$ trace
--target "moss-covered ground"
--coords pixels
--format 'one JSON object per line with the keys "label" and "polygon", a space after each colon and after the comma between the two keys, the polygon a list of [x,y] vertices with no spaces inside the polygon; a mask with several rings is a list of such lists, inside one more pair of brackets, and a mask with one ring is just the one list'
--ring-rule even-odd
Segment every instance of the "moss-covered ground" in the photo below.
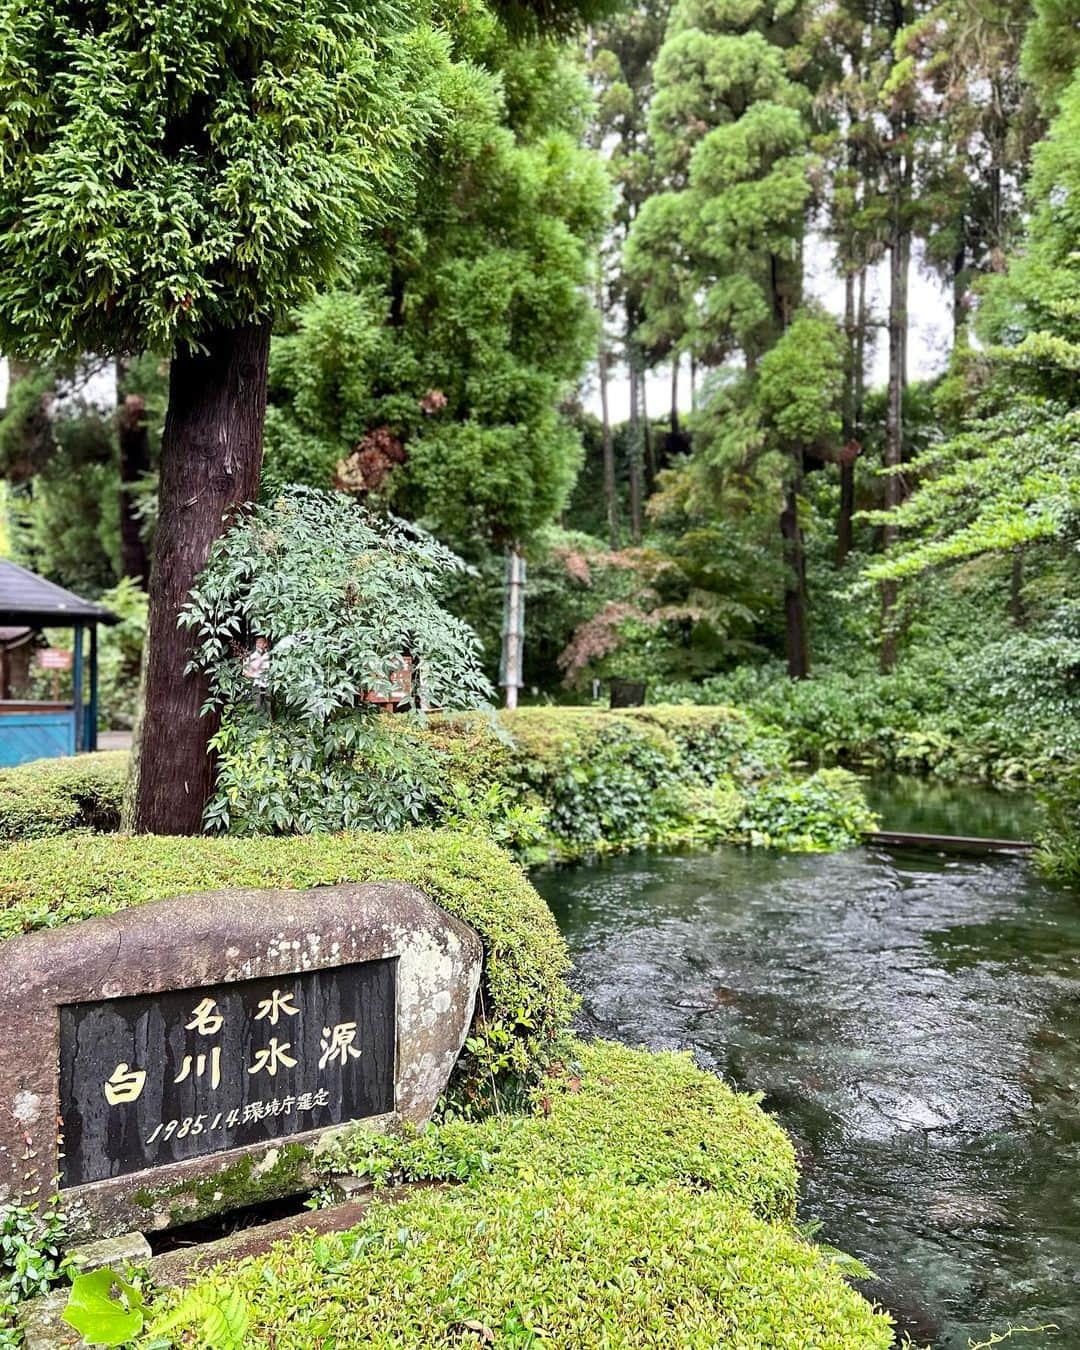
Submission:
{"label": "moss-covered ground", "polygon": [[197,1293],[211,1300],[241,1299],[247,1310],[247,1344],[285,1350],[358,1346],[423,1348],[456,1345],[612,1350],[616,1347],[723,1347],[727,1350],[887,1350],[893,1339],[892,1323],[847,1286],[837,1257],[806,1240],[793,1225],[796,1168],[790,1142],[749,1097],[737,1095],[683,1057],[599,1044],[570,1046],[572,1057],[534,1091],[529,1113],[472,1123],[450,1120],[419,1135],[381,1140],[360,1130],[342,1139],[333,1164],[380,1181],[439,1178],[454,1183],[393,1204],[375,1202],[361,1225],[339,1236],[296,1236],[259,1257],[206,1272]]}

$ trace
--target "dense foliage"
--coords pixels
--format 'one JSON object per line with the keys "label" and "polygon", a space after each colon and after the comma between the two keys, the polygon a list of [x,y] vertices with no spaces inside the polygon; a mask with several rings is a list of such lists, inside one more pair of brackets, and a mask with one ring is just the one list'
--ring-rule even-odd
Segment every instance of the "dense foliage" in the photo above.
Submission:
{"label": "dense foliage", "polygon": [[57,1204],[51,1204],[41,1211],[30,1206],[6,1204],[0,1207],[0,1350],[19,1350],[23,1343],[22,1333],[17,1324],[19,1305],[29,1300],[47,1294],[55,1285],[65,1282],[70,1272],[70,1262],[65,1253],[66,1224]]}
{"label": "dense foliage", "polygon": [[[211,743],[218,756],[217,787],[205,814],[208,828],[244,833],[311,832],[330,829],[399,828],[420,819],[435,789],[434,768],[416,741],[402,735],[373,700],[388,700],[406,671],[398,699],[414,718],[427,708],[467,708],[483,705],[489,690],[478,663],[478,643],[468,627],[441,607],[440,592],[460,563],[443,545],[403,522],[374,517],[341,494],[294,488],[266,506],[252,508],[219,540],[184,609],[182,621],[196,637],[191,665],[209,678],[207,710],[219,713],[222,722]],[[253,649],[260,641],[268,645],[265,669],[257,679],[248,672]]]}
{"label": "dense foliage", "polygon": [[0,125],[0,339],[6,350],[54,352],[169,350],[178,339],[199,339],[209,327],[241,324],[283,311],[354,257],[366,223],[391,210],[415,132],[437,114],[424,74],[439,40],[407,28],[402,12],[388,4],[233,3],[209,9],[177,0],[151,9],[105,7],[98,22],[86,22],[80,5],[8,3],[0,20],[6,36],[0,68],[5,115]]}
{"label": "dense foliage", "polygon": [[[411,824],[435,824],[488,837],[529,862],[651,845],[734,843],[812,851],[852,848],[875,823],[854,776],[838,769],[805,774],[793,765],[787,737],[731,707],[657,707],[621,713],[583,709],[525,709],[492,717],[431,717],[421,722],[376,713],[371,733],[356,734],[333,766],[338,796],[297,757],[288,773],[273,753],[273,733],[238,722],[221,780],[234,835],[296,834],[296,822],[333,831],[354,827],[347,812],[365,813],[379,829],[396,830]],[[117,829],[125,755],[113,752],[68,765],[46,762],[0,774],[0,837],[28,839],[56,835],[76,828]],[[211,815],[207,827],[221,831],[225,822]]]}
{"label": "dense foliage", "polygon": [[418,192],[408,220],[382,232],[379,247],[369,249],[350,289],[333,292],[300,309],[272,349],[267,482],[299,481],[339,488],[372,503],[389,504],[472,558],[528,537],[562,511],[580,461],[580,435],[560,410],[583,371],[593,336],[588,297],[590,257],[605,220],[606,189],[597,164],[579,145],[587,94],[565,54],[549,43],[511,44],[479,6],[467,22],[456,25],[450,60],[441,76],[440,95],[451,114],[427,143]]}
{"label": "dense foliage", "polygon": [[449,1123],[416,1138],[385,1141],[357,1134],[341,1146],[354,1171],[384,1179],[394,1174],[453,1179],[463,1183],[448,1193],[422,1191],[395,1204],[374,1203],[362,1224],[347,1234],[282,1243],[265,1256],[207,1273],[201,1286],[209,1297],[238,1294],[248,1309],[249,1336],[299,1348],[328,1331],[376,1345],[420,1347],[461,1335],[517,1347],[546,1339],[573,1346],[714,1346],[718,1339],[741,1350],[813,1345],[825,1350],[883,1350],[892,1343],[892,1325],[846,1286],[837,1260],[800,1237],[792,1226],[794,1167],[790,1145],[747,1098],[737,1097],[681,1056],[646,1054],[602,1044],[572,1047],[575,1060],[535,1092],[534,1115],[470,1125]]}

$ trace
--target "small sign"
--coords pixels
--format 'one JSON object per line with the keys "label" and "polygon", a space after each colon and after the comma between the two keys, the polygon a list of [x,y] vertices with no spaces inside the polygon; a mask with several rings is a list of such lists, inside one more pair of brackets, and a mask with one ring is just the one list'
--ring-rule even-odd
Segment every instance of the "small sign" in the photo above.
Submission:
{"label": "small sign", "polygon": [[63,1136],[60,1185],[67,1187],[390,1112],[394,1109],[396,960],[386,959],[297,974],[65,1006],[60,1008],[60,1107]]}
{"label": "small sign", "polygon": [[46,648],[39,651],[38,656],[38,662],[41,668],[57,671],[71,671],[73,658],[71,650],[52,648]]}

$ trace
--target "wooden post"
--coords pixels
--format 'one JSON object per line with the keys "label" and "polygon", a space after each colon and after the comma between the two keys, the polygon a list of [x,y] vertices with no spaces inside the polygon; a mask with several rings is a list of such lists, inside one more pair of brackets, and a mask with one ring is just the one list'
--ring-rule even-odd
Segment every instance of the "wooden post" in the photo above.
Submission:
{"label": "wooden post", "polygon": [[84,738],[83,715],[83,656],[82,645],[83,628],[80,623],[73,626],[73,648],[72,691],[74,726],[74,746],[76,755],[82,751]]}
{"label": "wooden post", "polygon": [[519,690],[522,682],[524,635],[524,592],[526,571],[524,559],[514,545],[507,554],[506,585],[506,600],[504,612],[502,663],[502,684],[505,691],[504,706],[511,710],[517,707]]}
{"label": "wooden post", "polygon": [[89,676],[90,680],[89,710],[86,716],[87,750],[97,751],[98,680],[98,624],[91,624],[90,632]]}

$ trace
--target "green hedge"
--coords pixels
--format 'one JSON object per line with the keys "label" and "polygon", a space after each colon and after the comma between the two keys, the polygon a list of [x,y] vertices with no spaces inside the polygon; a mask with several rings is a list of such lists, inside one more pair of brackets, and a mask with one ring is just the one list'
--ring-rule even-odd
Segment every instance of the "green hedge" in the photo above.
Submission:
{"label": "green hedge", "polygon": [[[568,1070],[536,1096],[536,1115],[469,1125],[449,1123],[416,1138],[382,1143],[383,1159],[396,1147],[395,1168],[419,1175],[460,1177],[465,1183],[440,1192],[425,1189],[399,1204],[374,1203],[357,1229],[330,1237],[296,1236],[256,1258],[205,1273],[194,1291],[196,1298],[245,1309],[245,1344],[292,1350],[323,1344],[413,1348],[480,1343],[521,1348],[545,1344],[588,1350],[628,1347],[758,1350],[887,1350],[893,1343],[892,1323],[847,1286],[836,1259],[801,1237],[792,1226],[795,1169],[789,1142],[749,1098],[739,1098],[681,1056],[648,1054],[602,1043],[580,1048],[580,1076]],[[345,1145],[363,1163],[371,1136]],[[192,1297],[174,1292],[160,1301],[157,1313]]]}
{"label": "green hedge", "polygon": [[[461,803],[491,801],[490,820],[496,826],[507,806],[498,789],[508,789],[517,810],[532,805],[537,832],[502,841],[528,857],[550,850],[569,858],[587,852],[661,844],[735,842],[808,850],[851,847],[876,824],[854,776],[835,770],[807,776],[793,771],[785,739],[737,709],[728,707],[662,706],[616,712],[590,708],[527,708],[499,715],[497,735],[487,720],[475,715],[434,720],[425,734],[445,758],[447,781]],[[470,824],[468,807],[450,808],[448,818],[455,825]]]}
{"label": "green hedge", "polygon": [[[434,717],[419,725],[400,717],[386,721],[378,765],[359,757],[338,770],[351,780],[376,779],[399,800],[413,802],[418,822],[486,835],[528,861],[651,845],[729,842],[803,850],[851,847],[875,824],[855,777],[837,769],[806,776],[793,767],[784,737],[732,707],[669,706],[617,712],[590,708],[527,708],[493,718],[477,715]],[[77,827],[114,829],[118,818],[122,755],[42,762],[0,777],[0,838],[41,837]],[[235,833],[260,835],[285,834],[310,817],[310,793],[318,793],[327,828],[353,828],[334,807],[335,793],[281,767],[271,774],[258,746],[251,746],[249,771],[237,776],[247,786],[232,804],[230,819]],[[37,785],[40,781],[77,784],[56,806],[55,794]]]}
{"label": "green hedge", "polygon": [[68,758],[40,760],[0,772],[0,841],[47,837],[78,829],[113,831],[119,827],[128,755],[121,750]]}
{"label": "green hedge", "polygon": [[305,888],[318,885],[395,879],[416,885],[445,910],[473,926],[485,945],[483,1017],[477,1021],[456,1075],[456,1098],[470,1105],[483,1105],[494,1080],[505,1098],[530,1081],[550,1059],[576,1005],[563,980],[570,959],[552,914],[517,865],[489,840],[440,832],[416,831],[397,835],[363,834],[250,840],[76,835],[17,844],[0,851],[0,939],[172,896],[224,888]]}

